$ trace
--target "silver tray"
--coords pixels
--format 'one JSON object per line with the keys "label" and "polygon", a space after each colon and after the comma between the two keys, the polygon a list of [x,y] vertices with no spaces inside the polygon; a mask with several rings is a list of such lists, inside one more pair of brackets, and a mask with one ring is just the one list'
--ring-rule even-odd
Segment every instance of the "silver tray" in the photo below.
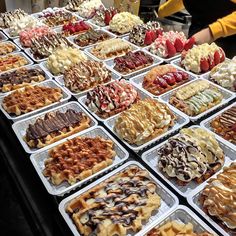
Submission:
{"label": "silver tray", "polygon": [[219,235],[215,232],[206,224],[192,211],[187,207],[182,205],[179,205],[176,209],[169,214],[164,219],[153,222],[146,230],[139,233],[135,236],[143,236],[145,235],[154,228],[158,227],[158,228],[167,223],[170,221],[176,221],[183,224],[192,223],[192,224],[194,228],[194,232],[199,233],[207,232],[212,233],[214,236]]}
{"label": "silver tray", "polygon": [[19,37],[19,35],[15,36],[11,36],[10,33],[10,28],[5,28],[7,29],[3,29],[3,32],[8,38],[13,40]]}
{"label": "silver tray", "polygon": [[215,136],[224,143],[228,145],[227,146],[231,147],[231,148],[236,150],[236,144],[234,144],[230,142],[214,132],[210,125],[211,121],[215,118],[219,116],[221,114],[229,109],[234,106],[236,106],[236,102],[234,102],[234,103],[230,105],[211,116],[201,122],[200,125],[208,130],[213,133],[214,133]]}
{"label": "silver tray", "polygon": [[[177,192],[184,197],[188,197],[196,188],[197,187],[203,184],[207,181],[207,180],[200,184],[199,185],[196,181],[192,181],[184,186],[181,186],[177,184],[176,178],[167,177],[167,175],[159,169],[157,165],[157,161],[159,160],[159,156],[157,154],[158,150],[165,144],[166,144],[168,140],[167,140],[162,143],[143,153],[142,156],[142,160],[156,173],[166,182]],[[216,141],[217,140],[225,155],[225,164],[226,164],[231,161],[236,159],[236,151],[233,149],[224,144],[224,142],[223,142],[216,137]],[[196,125],[189,127],[190,128],[198,128],[201,126],[197,126]],[[178,134],[174,136],[174,137],[178,136]],[[224,164],[222,167],[223,168]]]}
{"label": "silver tray", "polygon": [[[112,169],[116,167],[114,166],[120,165],[128,158],[129,154],[105,129],[99,126],[97,126],[81,132],[72,136],[71,136],[65,140],[62,140],[51,148],[35,154],[31,155],[30,159],[38,174],[45,187],[50,194],[60,196],[65,194],[87,182],[100,175],[106,173]],[[49,180],[49,178],[45,177],[42,173],[43,169],[45,168],[44,161],[47,159],[50,149],[64,142],[73,138],[78,137],[78,136],[83,137],[95,137],[99,136],[103,138],[112,140],[114,143],[114,150],[116,151],[116,155],[113,159],[113,163],[109,166],[98,172],[90,176],[83,180],[77,182],[76,184],[70,185],[66,182],[64,182],[61,184],[57,186],[52,184]]]}
{"label": "silver tray", "polygon": [[24,142],[23,138],[26,134],[27,129],[30,124],[34,124],[37,119],[39,118],[43,118],[47,113],[52,112],[58,112],[56,111],[64,112],[69,109],[72,109],[78,112],[82,112],[88,116],[91,120],[90,128],[97,125],[97,121],[77,102],[72,101],[51,109],[27,118],[14,123],[12,126],[13,130],[15,133],[22,146],[26,152],[31,154],[34,153],[48,149],[52,146],[54,146],[62,141],[67,139],[68,137],[62,139],[54,143],[42,148],[33,148],[29,147],[25,141]]}
{"label": "silver tray", "polygon": [[[189,119],[184,114],[180,113],[177,109],[166,103],[165,103],[170,109],[176,117],[176,120],[174,126],[166,132],[145,143],[141,145],[130,144],[124,140],[123,139],[119,139],[132,150],[135,152],[139,152],[143,150],[145,148],[157,142],[161,142],[165,138],[172,136],[174,132],[178,131],[181,128],[188,123],[189,123]],[[119,114],[107,120],[106,119],[105,124],[109,129],[113,133],[119,138],[119,137],[114,131],[114,126],[116,119],[119,115]]]}
{"label": "silver tray", "polygon": [[[73,222],[65,210],[67,204],[73,199],[81,195],[87,191],[88,191],[102,182],[117,174],[121,172],[125,169],[131,166],[137,166],[142,169],[146,170],[142,165],[135,161],[130,161],[108,174],[91,184],[87,186],[81,190],[66,198],[59,204],[59,210],[64,219],[75,236],[81,236]],[[144,230],[155,220],[164,218],[168,213],[172,211],[177,207],[179,202],[177,197],[165,186],[156,178],[150,173],[149,173],[152,180],[156,183],[158,187],[157,189],[157,193],[161,198],[161,205],[158,211],[154,212],[152,216],[150,217],[148,221],[143,224],[143,229],[141,230]],[[127,236],[135,235],[133,234],[130,233]]]}
{"label": "silver tray", "polygon": [[[115,63],[114,64],[114,59],[109,60],[105,62],[110,69],[111,67],[111,71],[112,70],[120,76],[126,79],[129,79],[134,76],[144,72],[147,71],[148,71],[152,68],[162,63],[164,61],[162,60],[161,60],[155,57],[153,57],[153,55],[148,52],[145,51],[145,53],[152,57],[153,61],[154,62],[150,65],[138,70],[131,72],[127,74],[123,74],[123,73],[118,71],[114,69]],[[136,50],[139,51],[144,51],[142,50]]]}
{"label": "silver tray", "polygon": [[[49,105],[24,114],[18,116],[14,115],[11,115],[6,112],[2,106],[2,104],[4,97],[5,97],[11,93],[11,92],[1,97],[0,98],[0,109],[6,117],[14,122],[25,118],[31,116],[35,114],[53,107],[55,107],[61,104],[63,104],[67,102],[67,100],[69,100],[71,96],[60,86],[55,82],[52,80],[46,80],[48,81],[43,81],[37,84],[38,86],[45,86],[53,88],[58,88],[62,89],[63,98],[59,101],[51,104]],[[21,88],[18,90],[22,90],[25,88]],[[35,86],[36,84],[35,84],[31,86]]]}
{"label": "silver tray", "polygon": [[[11,53],[11,55],[20,55],[26,59],[28,63],[28,64],[15,68],[10,69],[5,71],[0,72],[0,74],[12,71],[16,69],[18,69],[25,66],[35,64],[33,62],[25,53],[21,52],[13,52],[15,53]],[[8,54],[6,55],[5,56],[10,55]],[[4,57],[4,56],[0,56],[0,57]]]}
{"label": "silver tray", "polygon": [[[76,98],[78,98],[87,94],[87,92],[91,90],[92,89],[93,89],[93,88],[85,90],[77,93],[73,92],[66,87],[65,84],[64,80],[64,76],[63,75],[59,77],[56,77],[55,79],[56,81],[67,90],[68,93],[72,95]],[[115,80],[119,80],[120,78],[120,76],[119,76],[115,73],[112,71],[111,70],[111,74],[112,78],[110,82],[106,83],[103,84],[107,84],[111,82]]]}
{"label": "silver tray", "polygon": [[[44,81],[51,79],[51,78],[46,71],[43,70],[43,68],[38,64],[33,64],[35,65],[31,65],[20,67],[22,68],[31,69],[35,68],[33,69],[40,69],[44,71],[45,74],[45,79]],[[10,92],[0,92],[0,96],[4,96],[6,94]],[[0,74],[1,75],[3,75],[10,72],[8,71],[6,72],[4,72]],[[39,82],[33,82],[29,85],[37,84]],[[18,67],[17,69],[11,70],[10,73],[19,69]]]}
{"label": "silver tray", "polygon": [[10,41],[0,41],[0,44],[10,44],[14,46],[15,46],[15,50],[12,52],[2,55],[0,56],[5,56],[10,54],[15,53],[20,51],[20,49],[17,45]]}
{"label": "silver tray", "polygon": [[[199,114],[195,116],[188,116],[191,121],[195,122],[200,119],[204,117],[210,113],[211,112],[218,108],[222,107],[228,103],[231,99],[232,100],[235,96],[236,95],[231,92],[209,81],[210,85],[211,83],[212,87],[214,87],[218,88],[218,89],[223,96],[222,102],[218,104],[207,110],[206,111]],[[191,83],[197,81],[195,80],[184,84],[168,92],[163,95],[160,96],[160,98],[162,101],[169,102],[169,100],[171,96],[173,93],[174,92],[180,88],[186,86]],[[199,78],[196,80],[204,80],[200,78]],[[179,112],[183,113],[182,111]]]}
{"label": "silver tray", "polygon": [[[96,57],[96,56],[91,53],[91,49],[95,46],[91,46],[93,47],[89,47],[84,50],[87,54],[88,55],[92,58],[97,61],[102,61],[102,62],[110,60],[116,57],[118,56],[116,56],[115,56],[105,59],[100,59]],[[132,46],[132,50],[130,51],[134,51],[140,48],[138,48],[138,47],[130,43],[128,43]],[[125,53],[121,55],[118,55],[120,56],[125,55]]]}
{"label": "silver tray", "polygon": [[8,37],[2,32],[0,32],[0,36],[2,36],[2,39],[0,41],[1,42],[7,41],[8,39]]}
{"label": "silver tray", "polygon": [[[141,88],[146,91],[147,94],[149,94],[149,96],[154,97],[159,97],[164,94],[168,92],[173,90],[173,89],[166,92],[160,95],[155,95],[151,93],[144,88],[143,87],[142,85],[144,77],[147,73],[146,71],[145,73],[143,73],[132,78],[130,80],[131,83],[136,85],[139,88]],[[197,78],[198,77],[191,75],[193,74],[190,74],[182,69],[178,68],[176,69],[181,70],[189,74],[189,80],[185,83],[184,84]],[[182,85],[179,86],[175,88],[178,88]],[[175,65],[172,66],[176,67]]]}
{"label": "silver tray", "polygon": [[[88,95],[86,95],[79,97],[78,100],[80,103],[81,104],[93,115],[96,119],[102,122],[104,122],[112,117],[115,117],[115,115],[110,117],[106,119],[100,117],[89,109],[87,105],[85,104],[87,96]],[[149,97],[143,90],[138,88],[133,85],[134,87],[137,91],[141,99],[149,98]],[[112,83],[110,82],[106,84]]]}
{"label": "silver tray", "polygon": [[[199,198],[203,190],[207,184],[207,182],[206,182],[200,186],[193,191],[188,197],[187,200],[190,205],[203,217],[212,225],[223,235],[226,236],[234,236],[235,234],[229,232],[227,232],[218,224],[207,214],[203,211],[202,207],[199,202]],[[218,172],[209,179],[211,179],[216,177],[219,173],[220,172]],[[229,165],[233,162],[229,163],[225,166],[231,166]],[[219,171],[222,172],[222,171],[223,170]],[[234,232],[235,233],[235,229]]]}

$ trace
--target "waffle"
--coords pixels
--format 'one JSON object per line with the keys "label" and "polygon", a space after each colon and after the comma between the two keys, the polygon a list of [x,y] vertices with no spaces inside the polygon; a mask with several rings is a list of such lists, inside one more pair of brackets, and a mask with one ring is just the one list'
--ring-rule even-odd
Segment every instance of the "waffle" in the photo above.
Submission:
{"label": "waffle", "polygon": [[176,118],[170,109],[165,104],[161,103],[156,100],[148,98],[149,99],[140,100],[136,103],[132,105],[129,109],[121,113],[117,118],[114,126],[114,130],[120,138],[126,141],[130,144],[141,145],[166,132],[173,126]]}
{"label": "waffle", "polygon": [[57,48],[62,47],[60,48],[67,47],[73,47],[73,44],[71,43],[64,37],[60,34],[51,34],[50,32],[50,34],[35,38],[32,40],[31,49],[32,52],[36,60],[37,59],[43,59],[51,55],[53,51]]}
{"label": "waffle", "polygon": [[0,77],[0,91],[3,92],[8,92],[20,88],[24,87],[33,83],[40,82],[45,80],[45,74],[41,69],[27,68],[21,68],[14,71],[6,73],[1,74]]}
{"label": "waffle", "polygon": [[135,52],[129,52],[127,53],[123,56],[115,58],[114,61],[115,64],[113,69],[125,75],[126,74],[127,74],[140,70],[153,64],[153,58],[149,55],[145,53],[142,51],[137,51]]}
{"label": "waffle", "polygon": [[107,40],[111,38],[106,32],[100,31],[90,30],[85,33],[79,35],[75,38],[74,39],[74,43],[81,47],[89,46],[90,45],[101,42]]}
{"label": "waffle", "polygon": [[2,43],[0,43],[0,55],[5,55],[9,53],[11,53],[16,50],[16,49],[15,45],[10,43],[4,42]]}
{"label": "waffle", "polygon": [[82,61],[70,67],[69,68],[69,69],[64,72],[64,77],[65,85],[70,91],[78,93],[92,88],[100,84],[106,83],[110,81],[111,79],[111,72],[107,69],[103,63],[95,61],[87,60],[86,61]]}
{"label": "waffle", "polygon": [[95,113],[100,117],[104,119],[105,119],[121,112],[130,107],[130,105],[138,101],[139,99],[139,95],[134,86],[130,84],[126,81],[125,80],[121,80],[119,81],[115,81],[110,83],[106,85],[99,85],[92,90],[87,93],[87,97],[85,103],[91,111]]}
{"label": "waffle", "polygon": [[79,6],[85,1],[83,0],[68,0],[66,7],[65,5],[66,10],[72,11],[75,12],[77,11]]}
{"label": "waffle", "polygon": [[48,113],[42,118],[38,118],[34,123],[29,125],[26,131],[26,134],[24,138],[30,148],[41,148],[60,140],[73,134],[81,131],[90,127],[91,119],[82,112],[77,112],[69,108],[65,113],[61,112],[52,112]]}
{"label": "waffle", "polygon": [[110,235],[124,236],[132,232],[132,235],[141,230],[144,223],[149,220],[153,212],[158,210],[161,204],[161,199],[157,193],[157,186],[151,178],[146,170],[143,170],[136,166],[130,166],[85,192],[72,200],[67,204],[66,209],[67,213],[69,214],[81,235],[86,236],[94,235],[101,236]]}
{"label": "waffle", "polygon": [[62,91],[60,88],[54,88],[39,86],[29,86],[22,89],[17,90],[13,92],[5,97],[4,98],[2,104],[3,108],[10,114],[14,114],[17,116],[33,111],[59,101],[63,96]]}
{"label": "waffle", "polygon": [[113,38],[115,39],[110,39],[102,42],[96,45],[91,49],[91,53],[98,58],[102,60],[107,59],[118,56],[123,55],[128,52],[133,50],[133,47],[127,42],[123,40],[118,38]]}
{"label": "waffle", "polygon": [[51,181],[54,185],[58,185],[65,181],[72,185],[76,183],[78,180],[82,180],[88,177],[112,164],[114,158],[116,154],[113,148],[113,143],[111,140],[107,140],[100,137],[91,138],[89,137],[77,137],[67,141],[57,146],[49,151],[49,155],[45,162],[45,168],[42,173],[47,177],[49,177]]}
{"label": "waffle", "polygon": [[159,169],[166,174],[167,178],[172,178],[176,179],[177,184],[183,186],[193,181],[195,181],[199,184],[203,182],[219,170],[223,166],[225,158],[224,159],[224,154],[213,134],[201,128],[189,128],[185,129],[182,129],[179,134],[175,137],[171,137],[165,144],[161,146],[157,153],[158,159],[158,169]]}
{"label": "waffle", "polygon": [[232,163],[229,167],[224,167],[224,170],[214,178],[211,178],[201,193],[199,197],[200,204],[205,212],[216,220],[220,225],[222,227],[227,231],[232,231],[232,235],[234,235],[236,231],[236,208],[235,204],[236,194],[235,188],[236,184],[236,164]]}
{"label": "waffle", "polygon": [[20,67],[28,64],[28,62],[26,58],[20,55],[14,55],[10,54],[10,55],[0,57],[0,72],[2,72],[12,69]]}
{"label": "waffle", "polygon": [[181,85],[189,81],[189,75],[183,71],[176,68],[171,65],[167,64],[168,65],[163,65],[157,66],[151,69],[144,77],[142,85],[144,89],[153,94],[154,95],[160,95]]}
{"label": "waffle", "polygon": [[193,224],[191,223],[184,224],[184,223],[176,221],[168,221],[168,222],[159,227],[155,228],[148,232],[147,236],[212,236],[214,235],[210,233],[205,231],[205,232],[198,233],[200,232],[195,232]]}
{"label": "waffle", "polygon": [[212,120],[210,124],[213,131],[225,139],[232,143],[236,144],[236,106],[234,106],[229,109],[225,111],[221,114]]}
{"label": "waffle", "polygon": [[174,91],[169,100],[169,103],[186,114],[190,116],[195,116],[202,113],[215,106],[221,102],[223,98],[223,96],[217,87],[212,86],[208,81],[204,80],[197,80],[193,82]]}

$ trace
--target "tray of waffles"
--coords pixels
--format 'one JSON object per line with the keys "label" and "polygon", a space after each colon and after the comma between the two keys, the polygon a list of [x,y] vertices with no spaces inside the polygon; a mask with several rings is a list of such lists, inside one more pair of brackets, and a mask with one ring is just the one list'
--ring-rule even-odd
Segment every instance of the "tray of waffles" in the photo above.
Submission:
{"label": "tray of waffles", "polygon": [[30,65],[26,66],[13,70],[9,72],[5,72],[0,74],[0,96],[2,96],[11,91],[24,87],[37,83],[51,79],[51,78],[43,68],[38,64],[33,64],[35,65]]}
{"label": "tray of waffles", "polygon": [[235,194],[236,172],[236,161],[228,162],[221,171],[213,176],[206,182],[197,188],[188,196],[187,200],[190,205],[204,218],[215,228],[224,236],[234,236],[236,231],[236,221]]}
{"label": "tray of waffles", "polygon": [[[59,210],[71,230],[75,236],[86,235],[95,235],[99,236],[106,235],[125,235],[129,236],[134,235],[140,231],[144,230],[155,220],[164,218],[170,212],[178,206],[178,198],[166,187],[150,173],[139,163],[135,161],[129,161],[120,167],[65,199],[59,205]],[[81,211],[77,208],[81,205]],[[115,214],[118,210],[120,214]],[[96,223],[98,220],[99,224]]]}
{"label": "tray of waffles", "polygon": [[144,231],[140,235],[138,232],[137,236],[157,236],[161,235],[170,236],[184,235],[193,236],[217,236],[218,234],[213,230],[205,223],[191,210],[187,207],[183,205],[179,205],[179,206],[166,216],[164,219],[155,221]]}
{"label": "tray of waffles", "polygon": [[[228,163],[236,159],[236,151],[228,146],[207,130],[195,125],[182,129],[179,133],[149,150],[142,154],[142,160],[178,193],[186,198],[199,186],[205,183],[213,175],[222,169]],[[207,159],[202,158],[202,154],[206,155]],[[208,140],[207,145],[202,146],[206,141],[204,140]]]}
{"label": "tray of waffles", "polygon": [[31,86],[24,87],[8,93],[0,98],[0,109],[6,117],[14,122],[33,115],[40,112],[45,110],[65,103],[69,100],[71,96],[65,91],[63,87],[62,87],[52,80],[47,80]]}
{"label": "tray of waffles", "polygon": [[94,178],[102,175],[113,169],[118,165],[121,165],[128,157],[128,153],[105,129],[99,126],[95,126],[89,129],[73,135],[65,140],[61,140],[59,143],[55,144],[48,149],[36,153],[31,155],[30,159],[45,187],[50,194],[55,195],[63,195],[86,183]]}
{"label": "tray of waffles", "polygon": [[95,126],[97,125],[97,122],[78,102],[72,101],[61,105],[27,118],[16,122],[12,126],[13,130],[20,142],[26,152],[30,154],[45,150],[58,143],[70,136],[74,134]]}
{"label": "tray of waffles", "polygon": [[20,49],[17,45],[10,41],[0,41],[0,56],[4,56],[11,53],[19,52],[20,50]]}

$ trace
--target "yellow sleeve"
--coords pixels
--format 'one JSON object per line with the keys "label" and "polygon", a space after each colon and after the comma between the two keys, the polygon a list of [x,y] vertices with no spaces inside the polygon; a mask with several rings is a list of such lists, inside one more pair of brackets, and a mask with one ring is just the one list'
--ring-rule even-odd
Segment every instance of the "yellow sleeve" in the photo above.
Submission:
{"label": "yellow sleeve", "polygon": [[215,22],[209,25],[209,27],[212,33],[214,40],[215,40],[221,37],[225,37],[236,34],[236,11],[234,11],[234,12],[224,17],[219,19]]}
{"label": "yellow sleeve", "polygon": [[184,9],[183,1],[181,0],[169,0],[163,4],[159,7],[158,14],[159,17],[162,18],[173,14],[183,9]]}

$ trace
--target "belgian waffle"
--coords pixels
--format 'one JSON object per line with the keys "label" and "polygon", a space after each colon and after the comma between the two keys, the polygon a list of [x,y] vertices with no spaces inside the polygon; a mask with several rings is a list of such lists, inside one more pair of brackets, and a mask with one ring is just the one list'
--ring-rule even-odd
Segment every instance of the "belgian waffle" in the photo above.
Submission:
{"label": "belgian waffle", "polygon": [[44,80],[45,80],[45,74],[41,69],[21,68],[12,72],[4,73],[0,75],[0,91],[3,92],[7,92],[21,88],[31,84],[35,82],[40,82]]}
{"label": "belgian waffle", "polygon": [[127,235],[129,231],[134,234],[140,231],[145,221],[149,220],[153,212],[158,210],[161,204],[161,199],[157,192],[157,186],[150,176],[148,172],[136,166],[130,166],[92,188],[72,200],[67,204],[66,209],[67,213],[70,215],[80,234],[84,236],[88,236],[95,235],[99,236],[112,235],[122,236]]}
{"label": "belgian waffle", "polygon": [[128,52],[133,50],[133,47],[127,42],[123,40],[118,38],[113,38],[115,39],[110,39],[97,44],[91,49],[91,53],[98,58],[103,60],[118,56],[123,55]]}
{"label": "belgian waffle", "polygon": [[60,111],[47,113],[43,118],[38,118],[34,123],[29,125],[26,131],[26,135],[25,135],[24,139],[30,147],[35,148],[41,148],[57,141],[88,128],[90,127],[90,122],[91,122],[90,118],[81,112],[77,112],[69,108],[65,113],[59,112]]}
{"label": "belgian waffle", "polygon": [[0,43],[0,55],[5,55],[9,53],[13,53],[11,52],[15,51],[16,48],[15,45],[11,44],[12,43],[2,42],[4,43]]}
{"label": "belgian waffle", "polygon": [[200,233],[195,231],[194,228],[193,224],[189,222],[190,223],[185,224],[181,222],[175,221],[168,221],[168,222],[159,227],[155,228],[148,232],[147,236],[212,236],[214,235],[210,233],[205,231]]}
{"label": "belgian waffle", "polygon": [[215,178],[211,178],[201,193],[198,199],[203,210],[209,215],[226,231],[234,235],[236,231],[236,209],[235,202],[236,194],[235,190],[236,182],[236,166],[235,162],[228,167],[224,167],[223,172],[219,173]]}
{"label": "belgian waffle", "polygon": [[95,61],[87,60],[86,61],[82,61],[76,64],[69,67],[69,69],[64,72],[64,76],[65,86],[73,92],[79,92],[87,90],[101,84],[109,82],[111,79],[111,72],[107,69],[103,63]]}
{"label": "belgian waffle", "polygon": [[222,101],[223,97],[222,93],[217,88],[213,86],[206,80],[198,80],[193,82],[174,91],[169,100],[169,103],[186,114],[190,116],[195,116],[204,112],[220,103]]}
{"label": "belgian waffle", "polygon": [[60,88],[54,88],[39,86],[29,86],[22,89],[19,89],[4,97],[2,104],[3,108],[10,114],[15,114],[16,116],[33,111],[51,104],[59,101],[62,97],[63,96],[62,91]]}
{"label": "belgian waffle", "polygon": [[236,144],[236,106],[234,106],[229,109],[225,111],[221,114],[212,120],[210,124],[214,131],[216,133],[225,139],[232,143]]}
{"label": "belgian waffle", "polygon": [[162,171],[169,178],[175,178],[178,185],[183,186],[193,181],[195,181],[199,184],[203,182],[218,171],[223,165],[225,160],[223,152],[214,136],[206,130],[199,128],[194,129],[189,128],[185,129],[182,129],[179,134],[175,137],[170,138],[158,151],[158,169]]}
{"label": "belgian waffle", "polygon": [[11,54],[6,56],[0,57],[0,72],[6,71],[12,69],[20,67],[25,65],[29,63],[28,62],[25,57],[24,57],[20,55],[13,55]]}
{"label": "belgian waffle", "polygon": [[100,137],[91,138],[89,137],[76,137],[61,144],[49,151],[49,155],[45,162],[45,168],[42,173],[51,180],[54,185],[58,185],[65,181],[72,185],[78,180],[82,180],[88,177],[112,164],[114,158],[116,153],[113,149],[113,143],[111,140],[107,140]]}

